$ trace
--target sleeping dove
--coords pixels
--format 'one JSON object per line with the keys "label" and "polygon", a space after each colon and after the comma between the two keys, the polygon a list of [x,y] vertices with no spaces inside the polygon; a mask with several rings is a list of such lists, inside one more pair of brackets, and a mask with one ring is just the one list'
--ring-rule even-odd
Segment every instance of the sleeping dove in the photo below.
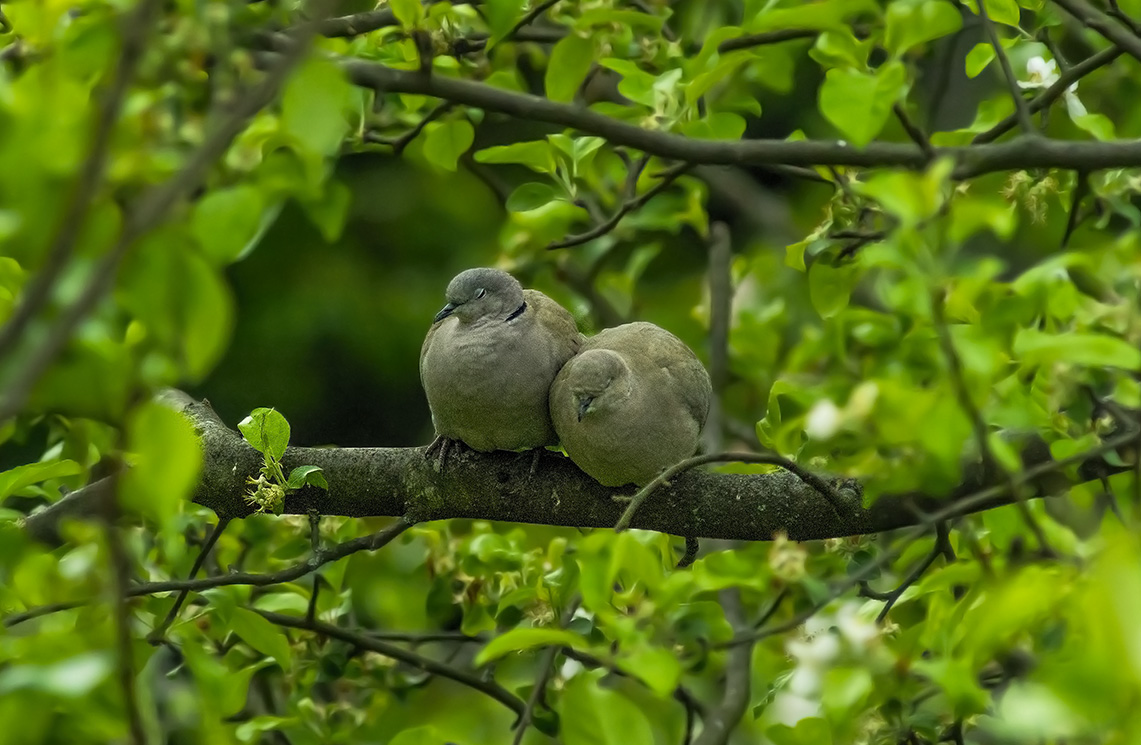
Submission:
{"label": "sleeping dove", "polygon": [[441,464],[449,440],[458,440],[478,451],[533,449],[558,442],[548,410],[548,392],[555,375],[577,351],[582,339],[569,312],[541,292],[523,289],[514,276],[493,268],[472,268],[457,275],[446,288],[446,304],[436,316],[421,349],[420,372],[438,438],[445,448],[441,453]]}
{"label": "sleeping dove", "polygon": [[581,469],[605,486],[644,485],[666,468],[694,454],[710,407],[712,389],[709,375],[693,352],[678,338],[654,324],[638,322],[607,329],[583,342],[581,352],[567,363],[555,379],[550,392],[550,410],[555,429],[568,455]]}

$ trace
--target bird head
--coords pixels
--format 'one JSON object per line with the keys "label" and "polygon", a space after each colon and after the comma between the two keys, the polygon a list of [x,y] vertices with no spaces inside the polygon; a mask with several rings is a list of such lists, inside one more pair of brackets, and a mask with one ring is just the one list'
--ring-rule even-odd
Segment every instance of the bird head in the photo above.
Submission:
{"label": "bird head", "polygon": [[506,272],[491,268],[473,268],[456,275],[448,285],[445,295],[447,302],[434,318],[435,323],[453,314],[466,324],[483,318],[505,318],[520,308],[524,301],[522,287],[516,279]]}
{"label": "bird head", "polygon": [[572,368],[569,372],[569,387],[572,393],[578,421],[582,421],[589,414],[608,410],[629,393],[628,376],[628,367],[620,355],[610,350],[600,349],[583,352],[574,359]]}

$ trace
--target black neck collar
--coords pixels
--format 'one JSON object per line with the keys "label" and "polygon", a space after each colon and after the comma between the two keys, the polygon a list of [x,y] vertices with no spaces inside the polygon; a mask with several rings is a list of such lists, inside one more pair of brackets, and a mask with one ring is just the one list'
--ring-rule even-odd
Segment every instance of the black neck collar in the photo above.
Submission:
{"label": "black neck collar", "polygon": [[508,322],[518,317],[526,310],[527,306],[525,300],[521,305],[506,318],[505,321]]}

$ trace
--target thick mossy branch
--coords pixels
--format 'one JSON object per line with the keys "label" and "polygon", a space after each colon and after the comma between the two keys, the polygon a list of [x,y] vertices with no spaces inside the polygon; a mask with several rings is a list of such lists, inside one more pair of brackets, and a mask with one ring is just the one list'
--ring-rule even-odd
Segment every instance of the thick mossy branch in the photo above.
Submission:
{"label": "thick mossy branch", "polygon": [[[634,488],[606,488],[581,472],[570,460],[556,453],[543,453],[537,473],[530,474],[531,454],[458,452],[450,454],[442,472],[422,448],[353,448],[339,449],[290,447],[282,460],[286,472],[299,465],[320,465],[328,481],[328,491],[308,486],[286,497],[284,513],[352,516],[405,516],[414,521],[465,518],[577,527],[611,528],[626,506],[612,497],[633,495]],[[870,509],[861,508],[862,489],[855,480],[833,481],[839,495],[850,502],[851,510],[841,517],[826,499],[789,472],[742,475],[690,470],[660,488],[637,514],[631,526],[687,537],[769,541],[779,530],[795,540],[811,540],[880,532],[921,523],[925,513],[947,506],[948,502],[916,494],[880,497]],[[194,500],[224,517],[241,518],[252,512],[243,497],[247,478],[258,473],[263,457],[220,421],[209,405],[174,390],[163,395],[164,401],[189,416],[199,431],[205,456],[204,470]],[[87,516],[107,483],[100,481],[75,492],[48,509],[27,518],[26,527],[38,539],[55,541],[62,516]],[[1049,450],[1037,445],[1024,453],[1025,464],[1045,473],[1030,482],[1037,496],[1058,492],[1070,484],[1060,473],[1049,471]],[[963,510],[972,512],[1010,503],[1012,499],[998,486]],[[1080,480],[1098,478],[1109,467],[1095,456],[1082,466]],[[952,494],[952,500],[976,494],[989,485],[970,477]]]}

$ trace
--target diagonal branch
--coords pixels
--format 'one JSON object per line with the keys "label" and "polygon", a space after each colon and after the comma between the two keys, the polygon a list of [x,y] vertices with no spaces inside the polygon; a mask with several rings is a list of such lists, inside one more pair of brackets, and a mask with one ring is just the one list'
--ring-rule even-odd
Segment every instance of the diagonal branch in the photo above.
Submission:
{"label": "diagonal branch", "polygon": [[1000,42],[993,22],[986,11],[986,0],[977,0],[977,5],[980,17],[990,44],[1000,65],[1003,76],[1014,103],[1019,124],[1024,134],[1028,136],[1036,136],[1038,133],[1034,126],[1028,107],[1009,60]]}
{"label": "diagonal branch", "polygon": [[462,670],[395,645],[387,643],[365,633],[350,630],[317,620],[312,620],[253,608],[254,611],[273,623],[284,627],[310,631],[348,643],[365,650],[405,663],[437,677],[446,678],[489,696],[521,716],[525,705],[519,698],[493,680],[486,680],[476,674]]}
{"label": "diagonal branch", "polygon": [[1141,61],[1141,39],[1128,30],[1117,23],[1107,15],[1084,0],[1054,0],[1055,4],[1059,6],[1084,25],[1095,31],[1135,58]]}
{"label": "diagonal branch", "polygon": [[[539,676],[516,725],[516,731],[512,741],[514,745],[520,745],[527,730],[533,720],[534,711],[539,702],[543,699],[547,684],[554,670],[554,661],[561,647],[557,645],[552,645],[545,650],[539,663]],[[559,628],[566,629],[573,617],[581,601],[580,597],[575,597],[564,613]]]}
{"label": "diagonal branch", "polygon": [[113,78],[100,102],[89,151],[59,221],[59,227],[48,250],[46,261],[38,273],[31,278],[19,304],[8,321],[0,331],[0,359],[7,358],[21,338],[26,327],[48,301],[56,282],[69,262],[89,208],[94,201],[105,171],[112,132],[143,52],[145,40],[160,7],[156,0],[144,0],[122,21],[123,41]]}
{"label": "diagonal branch", "polygon": [[[573,235],[551,243],[547,246],[547,250],[552,250],[576,246],[580,245],[602,236],[616,228],[623,217],[641,208],[653,198],[670,186],[675,180],[691,167],[689,163],[680,163],[663,172],[660,181],[641,195],[631,197],[624,201],[611,217],[599,223],[594,227],[582,233]],[[637,178],[634,177],[635,187]]]}

